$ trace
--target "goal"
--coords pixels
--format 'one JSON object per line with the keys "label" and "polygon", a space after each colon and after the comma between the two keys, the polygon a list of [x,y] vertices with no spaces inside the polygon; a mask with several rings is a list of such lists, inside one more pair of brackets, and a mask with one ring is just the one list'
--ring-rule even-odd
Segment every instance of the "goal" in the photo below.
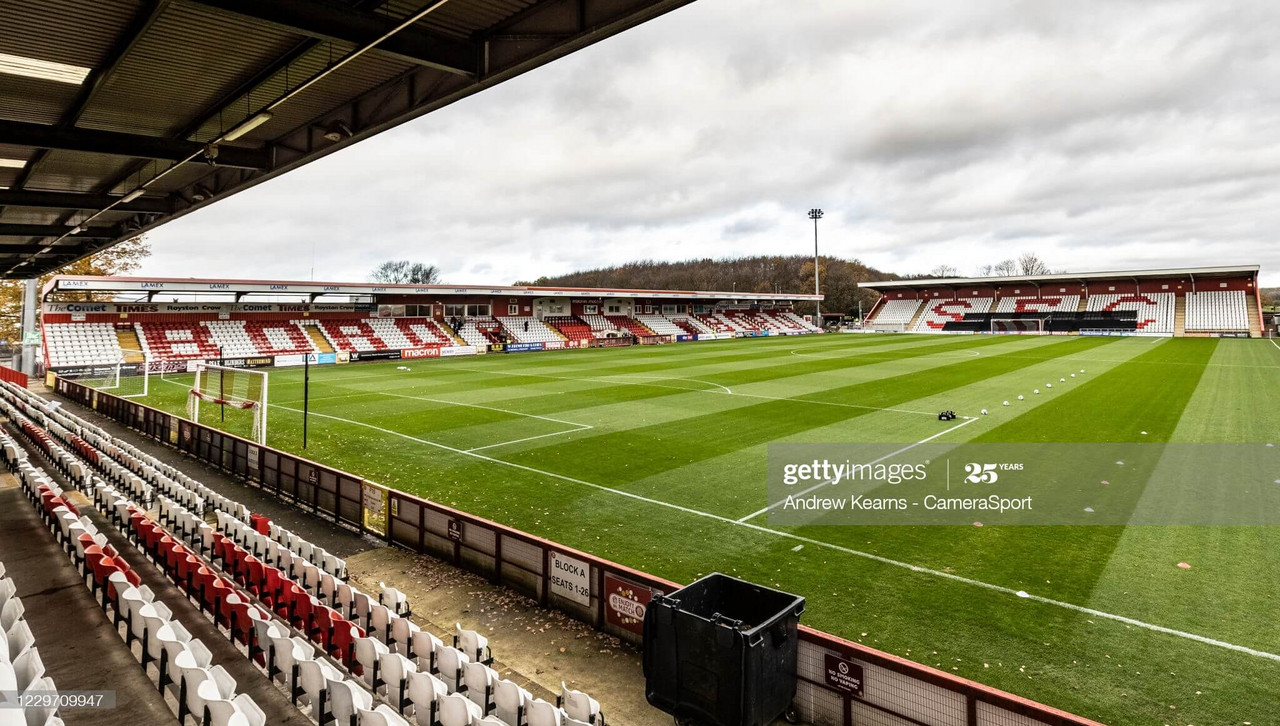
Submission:
{"label": "goal", "polygon": [[991,323],[991,334],[1024,334],[1041,335],[1045,334],[1045,326],[1046,320],[1042,318],[992,318]]}
{"label": "goal", "polygon": [[151,362],[149,355],[145,351],[121,349],[121,358],[114,363],[94,366],[91,372],[81,378],[80,382],[100,390],[110,391],[119,398],[145,397],[148,393]]}
{"label": "goal", "polygon": [[187,397],[187,414],[191,421],[199,422],[200,404],[204,402],[219,407],[223,414],[245,412],[252,417],[252,434],[250,438],[262,445],[266,444],[268,396],[268,375],[266,371],[252,370],[200,362],[193,363],[194,380]]}

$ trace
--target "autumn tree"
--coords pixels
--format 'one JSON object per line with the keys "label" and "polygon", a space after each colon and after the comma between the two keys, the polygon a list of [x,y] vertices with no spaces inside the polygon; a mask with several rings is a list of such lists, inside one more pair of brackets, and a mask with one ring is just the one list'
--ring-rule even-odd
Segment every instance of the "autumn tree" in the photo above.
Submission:
{"label": "autumn tree", "polygon": [[[128,240],[102,251],[63,266],[39,278],[37,285],[40,290],[53,275],[105,276],[122,275],[136,270],[150,253],[150,246],[142,235]],[[21,340],[21,316],[24,280],[0,280],[0,343],[16,346]],[[86,292],[78,295],[81,300],[109,300],[113,296],[109,293],[94,293]]]}

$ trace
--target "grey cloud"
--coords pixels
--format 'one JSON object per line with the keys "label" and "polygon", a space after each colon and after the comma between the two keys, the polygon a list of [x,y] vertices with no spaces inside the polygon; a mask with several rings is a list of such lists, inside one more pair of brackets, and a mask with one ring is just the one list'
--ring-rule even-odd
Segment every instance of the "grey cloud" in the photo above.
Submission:
{"label": "grey cloud", "polygon": [[152,234],[155,252],[142,271],[153,274],[300,277],[309,275],[313,242],[317,278],[359,277],[382,259],[411,257],[439,264],[450,281],[505,282],[645,257],[804,252],[813,244],[806,209],[826,208],[821,230],[822,250],[904,273],[924,272],[945,261],[964,270],[1032,248],[1065,269],[1258,261],[1269,284],[1279,284],[1280,245],[1280,89],[1265,81],[1280,72],[1280,57],[1271,50],[1280,27],[1280,6],[1265,2],[981,0],[960,3],[812,0],[798,13],[792,4],[752,0],[701,0],[678,11],[172,223]]}

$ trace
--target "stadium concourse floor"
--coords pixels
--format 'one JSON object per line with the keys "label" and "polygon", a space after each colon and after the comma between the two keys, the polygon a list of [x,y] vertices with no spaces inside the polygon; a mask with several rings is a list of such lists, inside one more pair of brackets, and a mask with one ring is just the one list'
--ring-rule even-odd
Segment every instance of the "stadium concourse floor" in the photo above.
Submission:
{"label": "stadium concourse floor", "polygon": [[[499,674],[554,704],[562,681],[597,698],[609,723],[643,726],[670,725],[672,717],[649,706],[644,697],[644,680],[639,649],[556,611],[539,607],[536,601],[431,557],[410,553],[312,516],[97,414],[92,410],[67,402],[33,380],[32,391],[51,400],[58,400],[76,414],[187,473],[218,492],[231,497],[346,560],[351,581],[365,592],[377,592],[380,580],[405,592],[413,609],[412,621],[446,639],[450,638],[456,622],[488,636]],[[141,674],[135,661],[129,667]],[[51,673],[61,686],[63,680]]]}

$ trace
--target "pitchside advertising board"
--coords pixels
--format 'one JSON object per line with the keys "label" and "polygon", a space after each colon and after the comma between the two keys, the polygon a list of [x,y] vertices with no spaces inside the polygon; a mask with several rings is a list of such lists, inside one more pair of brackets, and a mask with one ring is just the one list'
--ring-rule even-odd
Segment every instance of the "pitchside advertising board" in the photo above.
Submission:
{"label": "pitchside advertising board", "polygon": [[655,593],[653,589],[624,577],[607,572],[604,577],[605,616],[608,623],[619,628],[629,631],[637,635],[643,635],[643,624],[645,612]]}

